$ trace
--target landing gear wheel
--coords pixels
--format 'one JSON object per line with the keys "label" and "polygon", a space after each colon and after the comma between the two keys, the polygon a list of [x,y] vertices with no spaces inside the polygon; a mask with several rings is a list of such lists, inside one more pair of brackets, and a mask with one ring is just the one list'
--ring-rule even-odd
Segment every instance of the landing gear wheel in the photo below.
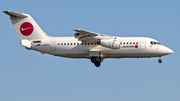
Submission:
{"label": "landing gear wheel", "polygon": [[91,62],[95,64],[94,65],[97,67],[100,67],[102,60],[99,55],[99,57],[94,57],[96,56],[92,57],[91,58]]}
{"label": "landing gear wheel", "polygon": [[102,64],[98,61],[97,61],[94,63],[96,67],[98,67]]}
{"label": "landing gear wheel", "polygon": [[162,63],[162,60],[160,59],[157,61],[160,63]]}
{"label": "landing gear wheel", "polygon": [[94,63],[97,61],[97,57],[91,57],[91,62]]}

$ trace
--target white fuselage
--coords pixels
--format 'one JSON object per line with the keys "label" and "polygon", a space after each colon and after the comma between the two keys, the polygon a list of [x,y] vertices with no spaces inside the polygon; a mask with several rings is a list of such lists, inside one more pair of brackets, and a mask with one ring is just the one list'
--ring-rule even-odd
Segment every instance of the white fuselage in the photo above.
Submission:
{"label": "white fuselage", "polygon": [[2,11],[6,14],[10,16],[10,19],[12,23],[21,42],[21,45],[29,49],[35,50],[40,52],[43,54],[49,54],[57,56],[65,57],[70,58],[86,58],[91,59],[91,62],[95,64],[96,68],[100,66],[103,59],[108,58],[142,58],[159,57],[161,58],[157,61],[162,64],[161,56],[162,56],[174,53],[173,52],[172,50],[162,45],[157,41],[151,38],[141,37],[117,37],[104,35],[79,29],[73,31],[75,31],[74,37],[52,37],[45,33],[38,25],[29,14],[20,14],[15,12],[9,11]]}
{"label": "white fuselage", "polygon": [[89,52],[91,49],[95,49],[100,50],[100,55],[102,59],[107,58],[142,58],[159,57],[170,54],[173,52],[172,50],[162,45],[158,44],[151,44],[151,42],[158,42],[155,40],[150,38],[142,37],[117,37],[117,41],[118,40],[121,42],[120,49],[115,49],[115,50],[108,48],[102,46],[97,44],[96,42],[86,42],[82,44],[82,42],[80,41],[77,40],[79,39],[72,37],[48,37],[50,38],[39,40],[33,40],[31,41],[32,45],[31,49],[38,51],[42,53],[45,53],[57,56],[65,57],[70,58],[90,58],[89,56]]}

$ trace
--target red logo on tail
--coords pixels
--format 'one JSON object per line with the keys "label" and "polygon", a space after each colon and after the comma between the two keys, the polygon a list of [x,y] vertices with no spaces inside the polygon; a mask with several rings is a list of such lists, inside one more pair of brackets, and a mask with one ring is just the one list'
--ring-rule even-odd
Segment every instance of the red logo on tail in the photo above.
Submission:
{"label": "red logo on tail", "polygon": [[34,29],[32,24],[28,22],[24,22],[20,27],[20,31],[24,36],[28,36],[32,34],[33,30]]}

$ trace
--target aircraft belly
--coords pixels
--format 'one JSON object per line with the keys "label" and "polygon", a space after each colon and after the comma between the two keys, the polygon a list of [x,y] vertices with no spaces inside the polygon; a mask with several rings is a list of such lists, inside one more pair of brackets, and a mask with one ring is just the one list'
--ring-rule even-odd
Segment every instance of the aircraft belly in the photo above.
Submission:
{"label": "aircraft belly", "polygon": [[69,58],[87,58],[89,57],[85,57],[89,54],[57,54],[57,56]]}
{"label": "aircraft belly", "polygon": [[55,54],[57,55],[55,56],[58,56],[70,58],[87,58],[87,56],[89,53],[89,49],[87,49],[81,46],[76,46],[78,47],[62,47],[58,48],[58,49]]}

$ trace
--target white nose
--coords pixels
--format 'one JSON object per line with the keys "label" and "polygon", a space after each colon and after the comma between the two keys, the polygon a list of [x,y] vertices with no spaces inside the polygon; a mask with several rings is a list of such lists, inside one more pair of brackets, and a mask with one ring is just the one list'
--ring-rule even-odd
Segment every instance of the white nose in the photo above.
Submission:
{"label": "white nose", "polygon": [[172,54],[173,52],[174,51],[168,48],[167,51],[168,54]]}
{"label": "white nose", "polygon": [[160,53],[162,53],[166,55],[172,54],[173,52],[174,51],[169,48],[164,46],[161,46],[160,51],[161,49]]}

